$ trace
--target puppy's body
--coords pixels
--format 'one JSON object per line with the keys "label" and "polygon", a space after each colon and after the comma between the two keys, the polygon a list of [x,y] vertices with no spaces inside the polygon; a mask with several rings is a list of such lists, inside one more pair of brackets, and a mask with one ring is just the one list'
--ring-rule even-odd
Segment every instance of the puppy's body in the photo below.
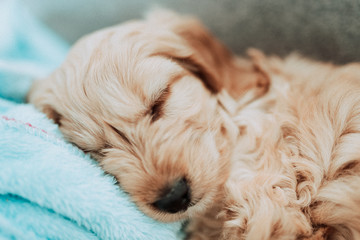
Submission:
{"label": "puppy's body", "polygon": [[360,182],[359,155],[357,141],[360,128],[360,68],[357,64],[342,67],[308,61],[297,57],[290,57],[284,60],[265,57],[254,51],[250,60],[239,59],[233,56],[196,21],[166,13],[156,14],[144,21],[134,22],[100,31],[85,38],[75,45],[66,62],[47,79],[36,82],[29,96],[30,101],[58,123],[66,138],[94,156],[105,170],[116,177],[121,185],[146,214],[163,221],[172,221],[189,217],[193,219],[189,227],[193,239],[292,239],[308,237],[358,238],[360,229],[360,193],[357,186]]}
{"label": "puppy's body", "polygon": [[315,239],[360,239],[360,225],[360,168],[359,162],[360,152],[358,147],[360,136],[360,64],[337,66],[306,60],[297,56],[291,56],[283,60],[273,57],[267,58],[256,52],[252,52],[253,58],[272,82],[268,93],[261,98],[249,104],[239,106],[239,114],[234,118],[241,130],[231,175],[227,183],[225,210],[220,215],[225,221],[222,239],[293,239],[309,237]]}

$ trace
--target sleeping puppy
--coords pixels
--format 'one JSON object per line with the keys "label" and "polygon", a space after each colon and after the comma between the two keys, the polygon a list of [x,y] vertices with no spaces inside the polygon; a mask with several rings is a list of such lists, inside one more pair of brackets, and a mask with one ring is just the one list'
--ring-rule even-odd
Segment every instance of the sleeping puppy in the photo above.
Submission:
{"label": "sleeping puppy", "polygon": [[195,20],[163,11],[154,13],[144,20],[131,22],[94,33],[80,40],[73,48],[64,64],[46,79],[35,82],[28,99],[58,124],[65,137],[98,160],[105,171],[115,176],[121,186],[147,215],[162,221],[174,221],[188,218],[192,219],[188,229],[193,239],[360,239],[360,152],[358,146],[360,135],[360,64],[340,66],[312,61],[296,56],[286,58],[268,57],[257,51],[250,51],[250,59],[241,59],[233,56]]}
{"label": "sleeping puppy", "polygon": [[28,96],[29,101],[57,123],[65,138],[95,158],[106,172],[113,175],[142,211],[154,218],[163,221],[174,221],[200,215],[213,208],[214,204],[223,198],[222,193],[223,186],[229,175],[232,151],[238,135],[238,129],[230,117],[234,102],[229,94],[238,97],[248,95],[254,98],[261,95],[266,87],[266,81],[249,61],[236,58],[221,44],[198,22],[192,18],[182,17],[167,11],[155,11],[144,20],[130,22],[96,32],[85,37],[75,44],[63,65],[47,78],[35,82]]}

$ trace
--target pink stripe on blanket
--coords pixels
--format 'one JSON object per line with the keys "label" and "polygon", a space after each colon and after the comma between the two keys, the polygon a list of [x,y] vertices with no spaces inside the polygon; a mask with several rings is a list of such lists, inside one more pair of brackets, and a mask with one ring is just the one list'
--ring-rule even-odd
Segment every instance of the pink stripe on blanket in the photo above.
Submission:
{"label": "pink stripe on blanket", "polygon": [[10,118],[4,115],[2,115],[1,118],[7,121],[11,121],[16,123],[25,125],[32,128],[40,131],[46,134],[47,134],[51,135],[48,132],[43,129],[36,127],[31,124],[27,122],[24,123],[24,122],[17,120],[14,118]]}

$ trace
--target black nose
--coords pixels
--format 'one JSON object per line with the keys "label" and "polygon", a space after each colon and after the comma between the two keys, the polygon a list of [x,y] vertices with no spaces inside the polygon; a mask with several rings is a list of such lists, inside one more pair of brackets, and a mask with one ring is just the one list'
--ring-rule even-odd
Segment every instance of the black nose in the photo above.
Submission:
{"label": "black nose", "polygon": [[187,209],[189,205],[191,197],[190,194],[190,189],[188,184],[185,178],[178,180],[171,186],[167,189],[162,197],[162,198],[155,202],[154,201],[154,206],[160,210],[163,211],[171,213],[176,213],[180,211],[183,211]]}

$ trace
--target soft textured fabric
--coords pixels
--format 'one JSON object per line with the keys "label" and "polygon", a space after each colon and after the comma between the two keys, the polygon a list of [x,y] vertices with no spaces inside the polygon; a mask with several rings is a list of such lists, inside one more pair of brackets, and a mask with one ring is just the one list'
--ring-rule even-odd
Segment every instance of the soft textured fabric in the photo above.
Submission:
{"label": "soft textured fabric", "polygon": [[173,223],[167,224],[158,222],[144,215],[119,187],[113,177],[105,174],[95,161],[76,147],[64,140],[56,125],[31,105],[22,103],[31,83],[31,79],[47,74],[63,60],[68,46],[34,20],[28,13],[13,1],[1,1],[0,6],[0,18],[7,21],[0,21],[0,32],[2,37],[4,33],[7,38],[0,38],[0,239],[141,239],[181,239],[180,229],[181,223]]}
{"label": "soft textured fabric", "polygon": [[170,239],[175,239],[179,224],[165,224],[159,223],[143,215],[129,199],[127,195],[119,189],[112,177],[106,175],[90,157],[83,154],[79,149],[64,141],[56,126],[46,118],[43,114],[38,112],[30,105],[14,104],[1,99],[0,104],[1,111],[0,122],[0,172],[0,236],[11,239],[39,239],[43,238],[54,239]]}

